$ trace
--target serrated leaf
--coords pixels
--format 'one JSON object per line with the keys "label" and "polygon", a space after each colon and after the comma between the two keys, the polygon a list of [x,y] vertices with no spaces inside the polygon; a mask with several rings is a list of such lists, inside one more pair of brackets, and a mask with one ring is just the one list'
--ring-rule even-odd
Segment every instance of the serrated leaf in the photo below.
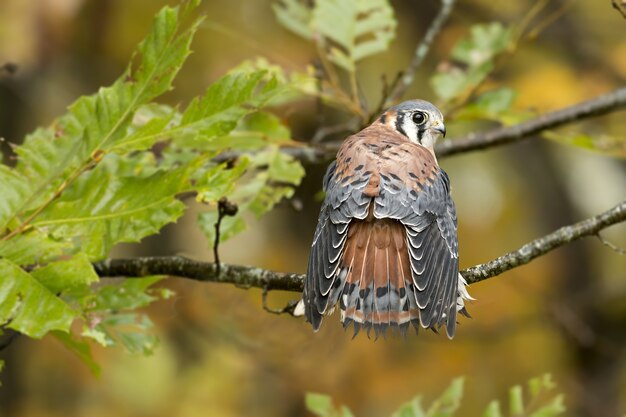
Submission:
{"label": "serrated leaf", "polygon": [[98,290],[94,307],[90,310],[99,312],[108,311],[116,312],[124,310],[132,310],[146,306],[158,299],[158,294],[153,294],[148,291],[150,287],[163,279],[163,277],[156,277],[150,277],[126,279],[119,283],[109,284],[102,287]]}
{"label": "serrated leaf", "polygon": [[223,163],[212,167],[203,172],[196,185],[198,192],[197,200],[207,203],[212,202],[216,202],[222,197],[230,193],[234,189],[236,181],[244,174],[249,165],[249,159],[246,157],[238,158],[238,160],[234,167],[228,168],[228,163]]}
{"label": "serrated leaf", "polygon": [[151,354],[158,342],[158,338],[154,335],[148,333],[153,326],[152,322],[146,315],[136,313],[132,311],[150,304],[158,299],[168,295],[168,292],[150,289],[151,286],[163,279],[163,277],[146,277],[140,278],[127,279],[120,282],[109,284],[99,288],[92,303],[86,310],[87,320],[83,328],[82,336],[92,339],[104,346],[113,346],[120,343],[132,353]]}
{"label": "serrated leaf", "polygon": [[396,21],[393,13],[393,9],[387,0],[318,0],[312,6],[301,0],[282,0],[274,3],[273,8],[278,21],[289,30],[306,39],[321,39],[321,44],[329,47],[328,52],[329,59],[337,65],[349,72],[354,72],[358,61],[386,50],[395,36]]}
{"label": "serrated leaf", "polygon": [[178,219],[184,213],[185,205],[174,197],[178,194],[190,188],[189,177],[193,169],[193,165],[165,172],[159,171],[147,177],[117,177],[116,172],[121,158],[110,154],[107,162],[99,165],[96,169],[82,176],[76,182],[74,186],[53,203],[32,225],[37,228],[49,230],[52,236],[59,238],[77,238],[82,251],[92,260],[102,259],[106,256],[113,245],[120,242],[135,242],[148,235],[156,233],[161,227]]}
{"label": "serrated leaf", "polygon": [[337,44],[340,47],[331,49],[329,57],[333,62],[349,72],[354,72],[357,62],[372,55],[385,51],[395,36],[396,22],[392,8],[387,0],[320,0],[315,3],[311,23],[313,31]]}
{"label": "serrated leaf", "polygon": [[34,338],[40,338],[52,330],[68,331],[75,315],[72,309],[64,302],[32,276],[17,265],[5,259],[0,259],[0,325],[8,327]]}
{"label": "serrated leaf", "polygon": [[5,258],[19,265],[29,265],[45,263],[57,258],[70,249],[72,245],[67,241],[54,240],[49,236],[37,230],[31,230],[29,232],[15,236],[9,240],[0,240],[0,257]]}
{"label": "serrated leaf", "polygon": [[63,291],[85,286],[98,282],[99,278],[87,256],[81,253],[68,260],[64,260],[50,263],[43,267],[36,269],[30,274],[35,278],[49,290],[53,293],[58,294],[62,293]]}
{"label": "serrated leaf", "polygon": [[0,169],[0,188],[5,196],[0,203],[0,232],[5,230],[20,215],[48,201],[80,173],[82,169],[97,160],[97,155],[123,143],[134,114],[139,107],[170,89],[172,81],[190,52],[189,46],[199,21],[179,35],[178,8],[165,7],[156,15],[151,31],[140,44],[137,65],[128,67],[124,74],[111,87],[101,88],[97,94],[79,99],[69,107],[70,112],[56,121],[48,129],[39,129],[27,137],[23,145],[16,148],[18,163],[14,170],[4,166]]}
{"label": "serrated leaf", "polygon": [[[281,152],[279,148],[274,146],[250,156],[249,170],[254,172],[242,178],[228,195],[228,199],[238,205],[238,213],[232,217],[225,217],[222,221],[220,229],[220,240],[225,241],[245,229],[243,218],[246,213],[250,212],[259,217],[271,209],[284,198],[292,197],[294,191],[293,187],[299,184],[305,172],[300,163],[292,157]],[[198,218],[199,224],[212,245],[215,238],[215,226],[218,216],[216,211],[212,210],[200,214]]]}

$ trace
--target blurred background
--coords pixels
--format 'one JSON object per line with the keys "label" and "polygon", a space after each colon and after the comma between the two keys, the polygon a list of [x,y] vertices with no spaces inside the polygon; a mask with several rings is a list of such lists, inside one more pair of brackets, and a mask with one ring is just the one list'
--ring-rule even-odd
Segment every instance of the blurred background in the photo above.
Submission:
{"label": "blurred background", "polygon": [[[469,287],[476,300],[468,306],[472,319],[461,318],[455,340],[426,332],[400,340],[370,340],[343,332],[338,316],[327,319],[318,334],[300,319],[268,314],[261,308],[261,291],[172,279],[160,283],[178,295],[148,309],[161,343],[152,357],[135,356],[118,349],[92,348],[103,370],[100,377],[93,376],[87,367],[51,337],[38,342],[22,337],[0,354],[7,364],[1,376],[0,417],[64,416],[306,416],[303,399],[306,392],[325,392],[360,416],[385,416],[419,392],[429,401],[457,376],[467,376],[462,415],[481,415],[489,400],[505,398],[508,387],[550,371],[565,394],[569,416],[623,416],[626,410],[626,258],[589,237],[505,274]],[[487,261],[555,229],[608,209],[626,197],[626,114],[622,112],[564,128],[617,138],[622,148],[610,155],[539,139],[501,148],[444,159],[440,162],[451,178],[458,213],[461,267]],[[18,69],[0,74],[0,137],[19,144],[26,133],[58,116],[77,97],[110,83],[123,71],[136,44],[147,31],[153,16],[165,2],[153,0],[0,0],[0,64],[14,62]],[[524,43],[496,72],[496,81],[518,91],[515,108],[543,112],[567,106],[624,85],[626,78],[626,21],[607,1],[548,1],[548,14],[565,6],[564,12],[533,41]],[[166,100],[171,104],[184,103],[225,72],[245,59],[263,56],[290,69],[301,69],[314,61],[314,48],[277,25],[269,1],[207,0],[201,6],[207,17],[193,45],[194,52]],[[220,248],[223,262],[303,273],[320,203],[313,197],[320,189],[325,166],[307,166],[307,175],[293,202],[286,202]],[[439,8],[439,1],[392,1],[398,20],[397,37],[389,51],[360,65],[360,82],[373,104],[380,97],[382,73],[391,78],[409,63],[416,45]],[[406,97],[433,98],[427,79],[472,24],[492,21],[515,22],[536,3],[532,1],[502,2],[467,0],[458,4]],[[202,260],[212,261],[211,248],[194,221],[199,209],[192,204],[184,219],[139,244],[117,247],[114,256],[181,254]],[[312,137],[320,120],[314,100],[279,110],[299,141]],[[626,224],[603,231],[604,238],[626,248]],[[272,292],[269,303],[279,308],[298,294]],[[469,128],[460,123],[449,126],[449,137],[460,137]],[[326,121],[341,120],[345,115],[326,110]]]}

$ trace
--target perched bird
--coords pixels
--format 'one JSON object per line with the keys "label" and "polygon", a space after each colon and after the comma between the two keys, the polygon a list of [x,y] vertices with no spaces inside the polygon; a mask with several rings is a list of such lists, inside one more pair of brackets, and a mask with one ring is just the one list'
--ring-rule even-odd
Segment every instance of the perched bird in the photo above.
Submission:
{"label": "perched bird", "polygon": [[466,282],[459,273],[456,210],[450,195],[449,177],[438,165],[433,148],[438,137],[446,133],[442,113],[431,103],[420,100],[411,100],[390,108],[369,126],[345,140],[327,171],[322,184],[326,194],[321,210],[311,249],[303,296],[294,313],[304,314],[317,332],[325,314],[330,314],[338,303],[341,310],[341,320],[346,327],[353,322],[355,336],[363,326],[369,335],[373,327],[376,337],[392,326],[405,335],[410,323],[437,331],[445,323],[448,338],[454,337],[457,311],[467,315],[463,300],[471,298],[465,288]]}

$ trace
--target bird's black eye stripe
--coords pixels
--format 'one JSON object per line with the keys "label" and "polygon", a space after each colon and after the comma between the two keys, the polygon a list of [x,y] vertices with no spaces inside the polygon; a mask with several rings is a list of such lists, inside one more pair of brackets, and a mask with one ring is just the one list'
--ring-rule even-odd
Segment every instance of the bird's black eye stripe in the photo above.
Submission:
{"label": "bird's black eye stripe", "polygon": [[405,116],[404,113],[398,113],[396,119],[396,130],[402,134],[403,135],[408,137],[408,136],[403,127],[404,119]]}
{"label": "bird's black eye stripe", "polygon": [[427,116],[424,112],[418,111],[417,111],[412,114],[412,119],[415,124],[419,126],[420,125],[424,124],[427,120]]}

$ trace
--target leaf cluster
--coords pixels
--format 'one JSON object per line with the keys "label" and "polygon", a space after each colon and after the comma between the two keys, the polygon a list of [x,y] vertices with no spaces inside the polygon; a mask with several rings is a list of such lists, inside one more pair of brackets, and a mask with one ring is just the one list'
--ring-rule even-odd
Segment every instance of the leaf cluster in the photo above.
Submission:
{"label": "leaf cluster", "polygon": [[[562,394],[555,393],[556,386],[549,374],[531,379],[527,385],[527,398],[525,402],[523,389],[519,384],[509,389],[509,403],[508,414],[502,414],[500,401],[496,400],[491,401],[484,412],[482,417],[502,417],[506,416],[515,417],[554,417],[561,414],[565,411]],[[423,405],[423,397],[419,395],[403,405],[393,413],[391,417],[452,417],[456,415],[461,406],[464,390],[464,378],[456,378],[451,383],[449,387],[426,408]],[[315,415],[321,417],[353,417],[354,415],[349,408],[343,405],[338,407],[334,406],[331,397],[322,394],[308,393],[305,399],[306,408]]]}
{"label": "leaf cluster", "polygon": [[[137,242],[180,218],[187,208],[180,196],[191,195],[207,207],[198,220],[211,239],[217,200],[226,195],[241,208],[225,227],[224,240],[245,228],[243,217],[247,211],[259,216],[290,195],[305,173],[298,161],[280,151],[280,147],[291,142],[291,131],[267,108],[298,98],[307,75],[292,77],[262,61],[240,65],[209,86],[203,95],[195,98],[183,109],[158,103],[156,99],[173,88],[174,79],[191,52],[190,45],[202,18],[191,18],[198,1],[187,1],[176,7],[165,7],[155,16],[153,25],[124,72],[112,85],[75,101],[64,115],[27,136],[21,146],[15,146],[16,166],[0,164],[0,188],[4,194],[0,202],[0,328],[9,328],[36,339],[50,333],[97,369],[89,359],[88,338],[104,346],[121,344],[132,352],[151,353],[157,339],[146,332],[152,325],[148,317],[136,311],[154,301],[171,295],[168,291],[152,287],[162,278],[157,277],[101,284],[91,263],[106,258],[116,243]],[[213,162],[216,155],[239,150],[255,151],[254,155],[228,163]],[[79,332],[69,333],[74,322],[81,323]]]}

